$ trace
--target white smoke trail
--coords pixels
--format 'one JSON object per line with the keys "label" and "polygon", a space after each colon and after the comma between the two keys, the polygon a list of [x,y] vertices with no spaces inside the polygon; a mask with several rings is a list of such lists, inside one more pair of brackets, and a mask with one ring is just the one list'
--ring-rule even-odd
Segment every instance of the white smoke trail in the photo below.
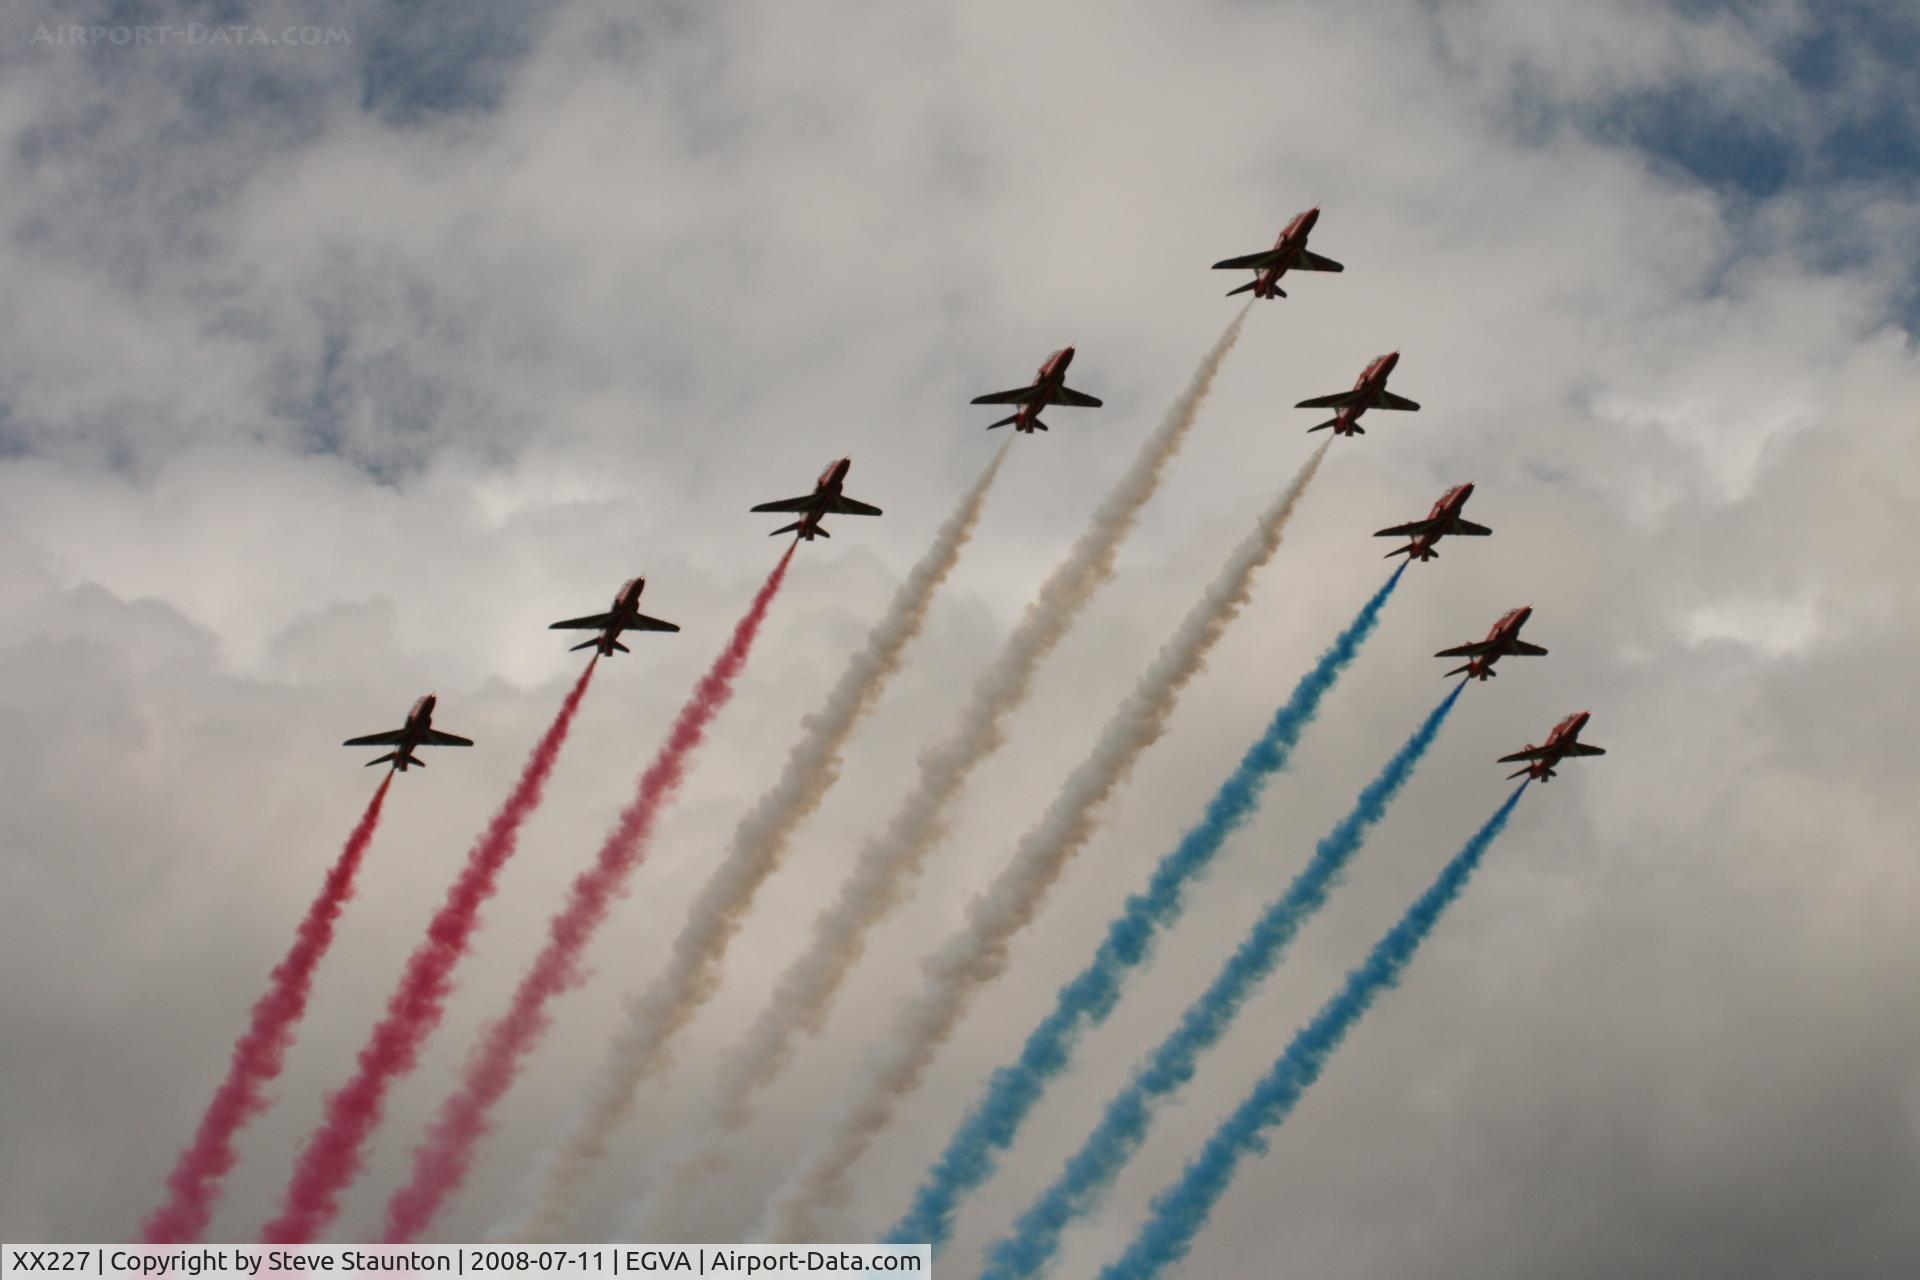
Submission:
{"label": "white smoke trail", "polygon": [[758,1238],[800,1242],[818,1239],[820,1211],[846,1203],[849,1170],[891,1120],[896,1104],[917,1088],[935,1054],[946,1042],[975,997],[1006,970],[1010,943],[1039,914],[1046,897],[1097,827],[1106,803],[1128,779],[1143,752],[1163,735],[1183,689],[1202,669],[1210,651],[1250,599],[1253,577],[1278,551],[1287,522],[1327,451],[1323,442],[1261,517],[1111,718],[1091,754],[1080,764],[1038,823],[1021,839],[1009,864],[969,906],[967,922],[947,944],[924,962],[925,986],[899,1013],[892,1032],[876,1045],[863,1078],[829,1124],[809,1146],[797,1170],[772,1198]]}
{"label": "white smoke trail", "polygon": [[983,674],[948,740],[920,753],[918,781],[882,833],[866,842],[836,898],[816,919],[810,946],[782,977],[767,1007],[735,1050],[718,1064],[710,1105],[668,1162],[668,1172],[656,1180],[652,1197],[637,1206],[631,1238],[664,1239],[685,1211],[687,1193],[723,1162],[723,1143],[752,1117],[752,1098],[784,1070],[801,1038],[818,1033],[845,978],[863,954],[867,933],[906,897],[931,850],[947,830],[951,808],[975,767],[1003,742],[1007,717],[1025,700],[1039,666],[1098,588],[1111,577],[1118,546],[1159,484],[1166,467],[1185,441],[1223,361],[1240,335],[1247,311],[1243,308],[1217,340],[1136,459],[1095,511],[1089,527],[1041,588],[992,667]]}
{"label": "white smoke trail", "polygon": [[762,885],[781,866],[794,832],[819,806],[840,775],[843,746],[901,667],[906,648],[922,629],[933,598],[977,528],[986,498],[1008,451],[1004,444],[937,532],[934,541],[897,590],[888,609],[851,660],[820,710],[807,718],[777,782],[738,823],[730,847],[693,904],[665,969],[650,987],[627,1002],[627,1020],[609,1048],[608,1057],[565,1141],[548,1155],[530,1200],[516,1216],[493,1227],[494,1239],[549,1241],[572,1239],[579,1196],[608,1151],[609,1138],[631,1114],[640,1085],[670,1064],[670,1041],[719,988],[725,955]]}

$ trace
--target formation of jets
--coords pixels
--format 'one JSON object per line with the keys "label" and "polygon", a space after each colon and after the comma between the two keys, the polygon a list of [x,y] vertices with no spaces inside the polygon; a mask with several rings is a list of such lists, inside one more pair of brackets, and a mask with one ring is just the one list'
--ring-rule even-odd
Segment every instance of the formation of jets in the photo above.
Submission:
{"label": "formation of jets", "polygon": [[[1216,270],[1252,270],[1254,279],[1227,294],[1249,293],[1261,300],[1287,297],[1279,282],[1290,271],[1338,273],[1344,265],[1313,252],[1306,246],[1321,213],[1317,206],[1293,216],[1270,249],[1215,262]],[[1101,399],[1065,385],[1076,348],[1067,345],[1047,357],[1030,385],[974,397],[972,405],[1016,405],[1015,412],[989,425],[989,430],[1012,424],[1018,434],[1049,430],[1039,415],[1051,406],[1101,408]],[[1302,400],[1296,408],[1333,409],[1335,416],[1308,429],[1352,437],[1365,433],[1359,419],[1370,410],[1417,411],[1421,405],[1386,388],[1401,355],[1396,350],[1375,358],[1363,369],[1350,390]],[[751,512],[795,514],[800,518],[773,531],[772,537],[791,532],[802,542],[831,536],[821,522],[828,516],[880,516],[882,509],[848,496],[843,489],[852,461],[845,456],[829,464],[806,495],[755,505]],[[1451,488],[1436,501],[1426,518],[1379,530],[1374,536],[1410,539],[1386,555],[1424,562],[1438,557],[1436,545],[1443,537],[1486,537],[1492,529],[1464,518],[1463,511],[1476,486],[1468,482]],[[626,631],[678,632],[679,626],[638,611],[646,579],[637,576],[624,583],[607,612],[551,623],[550,629],[598,632],[572,649],[595,648],[599,656],[631,652],[618,638]],[[1545,656],[1548,650],[1519,638],[1533,608],[1525,606],[1504,613],[1483,639],[1439,651],[1435,656],[1468,658],[1465,664],[1445,673],[1485,681],[1503,656]],[[391,762],[397,771],[424,764],[413,752],[421,746],[470,746],[471,740],[431,728],[435,694],[418,699],[401,729],[347,740],[347,746],[391,746],[395,750],[367,764]],[[1526,766],[1512,775],[1545,781],[1555,776],[1555,766],[1567,758],[1606,754],[1602,749],[1577,741],[1590,716],[1585,710],[1564,718],[1544,743],[1501,758],[1500,763],[1526,761]]]}

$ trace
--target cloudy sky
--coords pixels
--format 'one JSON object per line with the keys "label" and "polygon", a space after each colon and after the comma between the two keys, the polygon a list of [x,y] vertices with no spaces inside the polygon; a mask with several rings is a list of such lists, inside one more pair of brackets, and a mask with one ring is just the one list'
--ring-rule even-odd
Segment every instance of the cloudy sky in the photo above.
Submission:
{"label": "cloudy sky", "polygon": [[[466,849],[579,667],[545,623],[601,608],[620,580],[648,574],[651,611],[682,623],[602,671],[485,927],[442,1034],[399,1094],[342,1229],[375,1228],[412,1142],[780,545],[744,509],[805,488],[821,464],[851,454],[849,491],[888,510],[804,548],[736,698],[445,1230],[470,1239],[508,1200],[598,1061],[621,998],[653,972],[741,810],[773,779],[801,719],[998,442],[970,395],[1015,384],[1053,348],[1072,341],[1100,411],[1056,411],[1049,435],[1022,437],[927,632],[736,949],[725,994],[682,1042],[680,1070],[649,1097],[595,1205],[605,1232],[678,1115],[697,1109],[703,1067],[755,1013],[858,844],[1231,314],[1218,258],[1267,246],[1285,218],[1317,203],[1315,248],[1349,267],[1288,283],[1292,297],[1258,305],[1191,442],[832,1025],[772,1096],[756,1152],[686,1233],[726,1239],[749,1225],[911,980],[1311,442],[1297,399],[1345,387],[1379,351],[1403,351],[1394,387],[1427,406],[1337,442],[1253,603],[1016,957],[1018,979],[994,992],[857,1175],[859,1196],[838,1234],[870,1238],[904,1208],[904,1195],[978,1088],[1384,569],[1372,529],[1414,518],[1450,483],[1478,482],[1470,514],[1498,532],[1416,568],[1262,812],[1061,1092],[971,1206],[955,1240],[961,1270],[1055,1172],[1106,1097],[1443,688],[1434,651],[1531,602],[1529,637],[1553,651],[1470,690],[1433,755],[1279,974],[1160,1125],[1101,1216],[1068,1237],[1063,1275],[1113,1256],[1151,1199],[1344,973],[1504,793],[1492,763],[1576,708],[1611,753],[1537,789],[1402,988],[1385,1000],[1223,1203],[1192,1275],[1905,1276],[1920,1270],[1920,794],[1912,786],[1920,596],[1910,560],[1920,511],[1920,21],[1902,0],[1179,4],[87,4],[12,5],[0,23],[0,1238],[121,1238],[155,1201],[235,1034],[375,780],[339,744],[440,693],[440,723],[480,744],[398,783],[358,896],[322,972],[278,1102],[244,1137],[244,1162],[214,1233],[247,1239],[276,1201],[295,1152]],[[324,45],[95,44],[60,35],[75,23],[332,27],[348,38]]]}

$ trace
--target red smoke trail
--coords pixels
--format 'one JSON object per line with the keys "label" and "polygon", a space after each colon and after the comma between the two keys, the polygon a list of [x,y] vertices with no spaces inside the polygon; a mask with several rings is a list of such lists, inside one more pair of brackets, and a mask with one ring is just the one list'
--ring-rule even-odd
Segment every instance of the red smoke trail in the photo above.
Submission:
{"label": "red smoke trail", "polygon": [[249,1027],[233,1047],[228,1073],[205,1112],[191,1144],[181,1154],[168,1179],[170,1199],[142,1223],[145,1243],[188,1243],[201,1238],[219,1200],[220,1183],[236,1162],[233,1144],[238,1131],[268,1104],[261,1089],[279,1074],[295,1027],[305,1012],[315,970],[330,945],[336,921],[353,891],[354,878],[377,826],[392,777],[391,770],[381,782],[300,925],[293,946],[270,975],[269,988],[253,1007]]}
{"label": "red smoke trail", "polygon": [[548,1002],[579,982],[578,959],[632,871],[642,862],[655,820],[677,788],[712,719],[725,704],[794,553],[790,546],[735,629],[730,641],[679,714],[668,739],[640,779],[637,793],[603,844],[592,866],[575,879],[564,907],[549,921],[549,940],[517,988],[505,1016],[486,1030],[469,1059],[460,1086],[448,1097],[422,1145],[416,1147],[412,1179],[389,1201],[383,1239],[390,1243],[418,1239],[464,1182],[476,1147],[488,1130],[491,1111],[514,1081],[522,1063],[549,1025]]}
{"label": "red smoke trail", "polygon": [[465,953],[483,906],[496,892],[498,874],[515,851],[520,826],[537,807],[598,661],[596,655],[582,672],[548,730],[533,749],[516,786],[470,853],[468,861],[429,925],[426,938],[411,955],[385,1015],[359,1053],[359,1069],[346,1086],[328,1097],[324,1117],[301,1155],[278,1217],[262,1228],[262,1240],[279,1243],[311,1242],[338,1214],[340,1192],[363,1171],[363,1145],[380,1122],[388,1089],[416,1065],[421,1048],[441,1022],[454,968]]}

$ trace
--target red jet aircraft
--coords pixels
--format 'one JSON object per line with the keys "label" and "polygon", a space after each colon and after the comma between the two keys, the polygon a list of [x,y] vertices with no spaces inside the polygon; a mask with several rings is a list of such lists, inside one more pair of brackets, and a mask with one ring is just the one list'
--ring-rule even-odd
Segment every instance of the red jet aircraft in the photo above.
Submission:
{"label": "red jet aircraft", "polygon": [[1546,781],[1555,776],[1555,765],[1570,757],[1605,755],[1604,749],[1576,741],[1590,717],[1590,712],[1582,711],[1568,716],[1553,728],[1544,746],[1528,745],[1524,750],[1499,758],[1500,763],[1527,761],[1527,766],[1509,775],[1509,779],[1527,775],[1532,780]]}
{"label": "red jet aircraft", "polygon": [[1443,657],[1468,657],[1470,662],[1446,673],[1447,677],[1465,672],[1469,678],[1484,681],[1498,674],[1492,668],[1502,656],[1546,656],[1549,650],[1519,639],[1519,633],[1532,614],[1531,605],[1510,610],[1495,623],[1484,641],[1469,643],[1440,651],[1434,656]]}
{"label": "red jet aircraft", "polygon": [[627,581],[616,595],[609,612],[551,623],[549,629],[589,629],[601,631],[601,635],[571,647],[569,652],[596,646],[601,656],[610,656],[613,651],[630,652],[617,638],[623,630],[677,632],[681,629],[675,624],[639,613],[638,604],[646,582],[645,577],[636,577]]}
{"label": "red jet aircraft", "polygon": [[405,772],[410,765],[425,767],[425,763],[412,753],[421,746],[472,746],[472,740],[431,728],[431,720],[437,698],[434,693],[419,698],[408,713],[405,723],[401,729],[345,740],[344,746],[393,746],[395,751],[367,762],[368,767],[392,760],[394,769]]}
{"label": "red jet aircraft", "polygon": [[770,536],[797,531],[798,538],[804,540],[831,536],[819,523],[827,514],[881,516],[881,509],[844,495],[842,487],[851,465],[850,458],[843,458],[830,464],[817,479],[815,489],[809,494],[794,498],[760,504],[750,508],[754,512],[801,513],[802,519],[774,531]]}
{"label": "red jet aircraft", "polygon": [[1352,435],[1365,433],[1357,420],[1370,408],[1411,411],[1419,410],[1420,404],[1386,390],[1386,381],[1400,359],[1398,351],[1374,358],[1361,373],[1351,390],[1299,401],[1298,408],[1333,408],[1338,410],[1336,417],[1309,428],[1309,432],[1331,427],[1336,435]]}
{"label": "red jet aircraft", "polygon": [[1256,278],[1250,283],[1229,291],[1228,296],[1250,291],[1260,299],[1288,296],[1277,283],[1288,270],[1328,272],[1344,272],[1343,264],[1306,250],[1307,239],[1321,212],[1316,207],[1296,215],[1281,232],[1272,249],[1216,262],[1213,269],[1253,269]]}
{"label": "red jet aircraft", "polygon": [[990,425],[988,430],[1011,424],[1019,432],[1047,431],[1048,427],[1037,416],[1050,404],[1075,407],[1102,408],[1103,400],[1065,386],[1066,370],[1074,358],[1075,348],[1068,346],[1052,354],[1038,371],[1033,385],[976,397],[970,403],[978,405],[1019,405],[1019,409],[1013,414]]}
{"label": "red jet aircraft", "polygon": [[1427,518],[1377,531],[1375,537],[1409,537],[1413,539],[1408,545],[1388,552],[1386,558],[1406,554],[1412,560],[1426,561],[1438,557],[1434,545],[1442,536],[1489,536],[1492,529],[1464,519],[1461,513],[1475,486],[1469,483],[1451,488],[1435,502]]}

